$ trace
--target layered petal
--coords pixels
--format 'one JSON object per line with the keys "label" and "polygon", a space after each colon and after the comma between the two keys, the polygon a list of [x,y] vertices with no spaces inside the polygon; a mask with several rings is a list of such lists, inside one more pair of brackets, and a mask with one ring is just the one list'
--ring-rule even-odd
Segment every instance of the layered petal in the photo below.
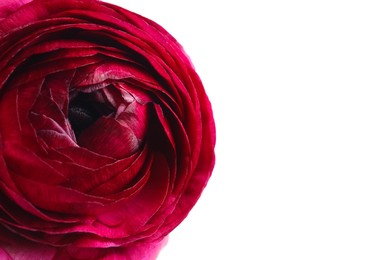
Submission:
{"label": "layered petal", "polygon": [[168,234],[185,218],[198,199],[209,179],[214,165],[215,128],[211,106],[202,84],[191,62],[181,46],[170,34],[153,21],[119,7],[96,0],[20,0],[1,2],[0,10],[0,197],[0,258],[39,259],[155,259]]}

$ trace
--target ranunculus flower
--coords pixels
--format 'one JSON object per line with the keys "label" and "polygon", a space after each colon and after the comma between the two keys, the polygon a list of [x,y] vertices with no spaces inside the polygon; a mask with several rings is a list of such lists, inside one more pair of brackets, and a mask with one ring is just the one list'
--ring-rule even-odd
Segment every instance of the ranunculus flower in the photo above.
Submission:
{"label": "ranunculus flower", "polygon": [[186,54],[174,38],[154,22],[117,6],[94,0],[2,0],[0,4],[0,236],[0,259],[154,259],[166,237],[187,215],[198,199],[210,176],[214,163],[215,130],[211,107],[201,82]]}

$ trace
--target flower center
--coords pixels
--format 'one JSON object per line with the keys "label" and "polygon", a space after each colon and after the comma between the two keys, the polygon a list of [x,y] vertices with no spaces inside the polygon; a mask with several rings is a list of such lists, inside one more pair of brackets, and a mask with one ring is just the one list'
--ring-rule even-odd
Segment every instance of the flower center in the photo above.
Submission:
{"label": "flower center", "polygon": [[95,91],[90,93],[85,93],[77,91],[73,95],[70,99],[68,115],[69,120],[73,130],[77,138],[82,132],[84,130],[93,124],[97,120],[102,116],[106,116],[116,111],[109,103],[105,103],[101,96],[99,91]]}

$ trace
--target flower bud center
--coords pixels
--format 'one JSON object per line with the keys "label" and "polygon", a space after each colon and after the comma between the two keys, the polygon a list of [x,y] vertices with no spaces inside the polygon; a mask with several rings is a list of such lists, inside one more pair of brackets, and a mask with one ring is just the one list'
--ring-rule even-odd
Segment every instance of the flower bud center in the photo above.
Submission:
{"label": "flower bud center", "polygon": [[99,91],[89,93],[77,92],[70,100],[69,106],[68,117],[73,130],[77,138],[81,134],[83,130],[87,128],[91,125],[102,116],[106,116],[110,114],[116,110],[109,104],[105,102],[99,98]]}

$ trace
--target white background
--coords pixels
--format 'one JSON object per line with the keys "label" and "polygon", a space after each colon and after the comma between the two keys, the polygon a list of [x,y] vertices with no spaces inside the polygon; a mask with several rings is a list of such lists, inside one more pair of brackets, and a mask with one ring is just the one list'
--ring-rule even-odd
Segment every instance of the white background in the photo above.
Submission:
{"label": "white background", "polygon": [[217,128],[216,167],[209,184],[199,202],[184,222],[171,234],[169,243],[160,254],[159,260],[209,260],[230,259],[247,260],[296,259],[303,260],[390,259],[390,37],[390,8],[385,1],[338,0],[314,1],[197,0],[192,1],[172,0],[109,0],[114,3],[154,20],[171,32],[185,48],[203,81],[213,105]]}

